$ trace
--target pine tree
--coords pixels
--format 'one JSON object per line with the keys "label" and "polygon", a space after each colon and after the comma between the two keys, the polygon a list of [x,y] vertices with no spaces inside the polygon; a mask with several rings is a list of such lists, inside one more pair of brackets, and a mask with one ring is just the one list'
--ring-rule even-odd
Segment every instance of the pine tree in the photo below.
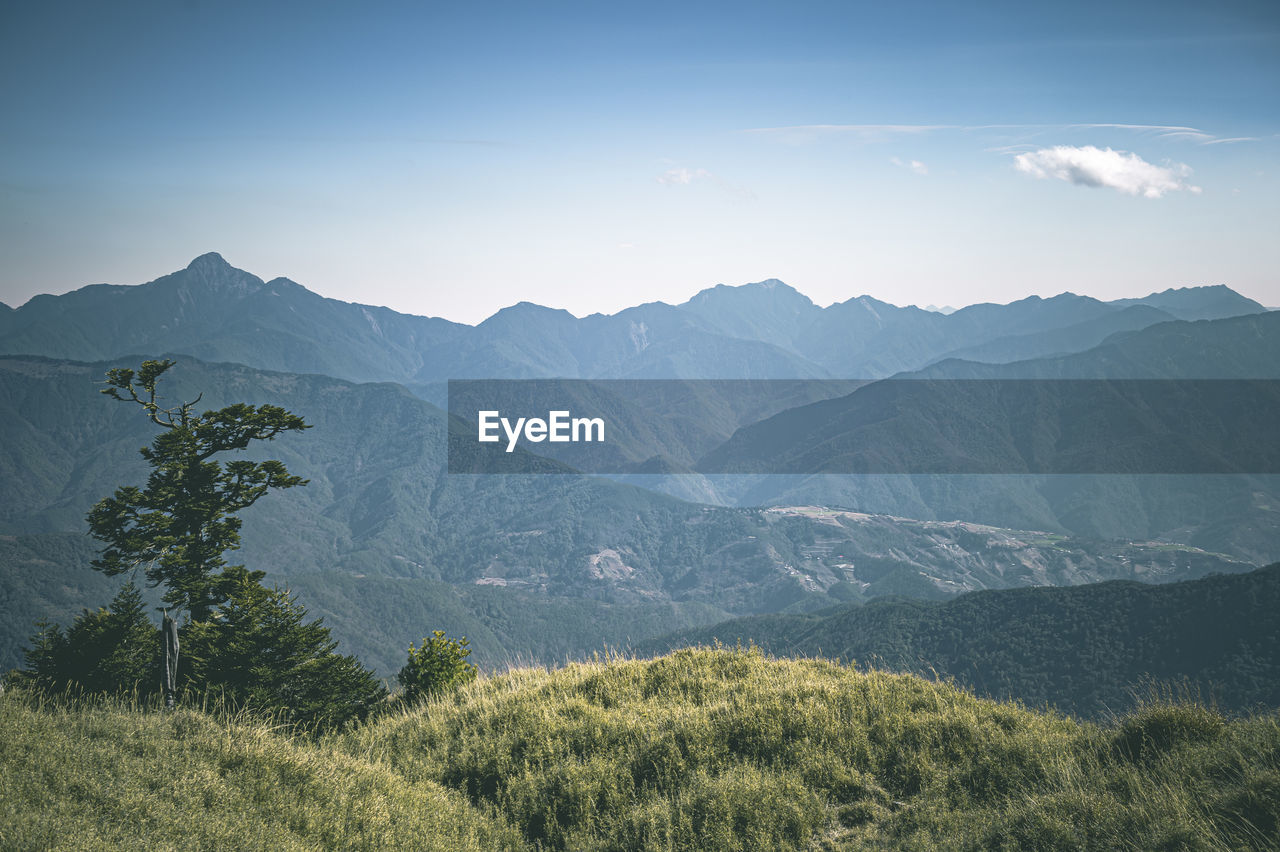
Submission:
{"label": "pine tree", "polygon": [[124,368],[109,370],[104,395],[141,405],[151,421],[166,430],[140,451],[152,469],[145,488],[123,487],[91,508],[87,518],[92,535],[108,545],[92,566],[112,576],[143,566],[149,583],[166,586],[165,603],[188,611],[192,620],[203,622],[226,597],[228,583],[233,583],[237,572],[228,572],[224,553],[239,547],[241,520],[235,514],[251,505],[273,488],[289,488],[306,484],[306,480],[290,474],[278,460],[258,462],[239,460],[223,463],[212,458],[218,453],[246,449],[252,442],[272,439],[282,433],[310,428],[301,418],[276,406],[238,404],[197,415],[193,411],[200,398],[166,409],[157,402],[156,382],[176,362],[148,360],[136,371]]}
{"label": "pine tree", "polygon": [[188,624],[184,639],[183,680],[236,706],[279,712],[287,720],[308,727],[334,727],[351,718],[363,718],[385,698],[385,688],[353,657],[335,654],[337,643],[319,619],[307,623],[305,608],[286,591],[262,586],[263,572],[228,569],[235,579],[226,588],[227,597],[210,620]]}
{"label": "pine tree", "polygon": [[120,590],[109,607],[94,611],[84,610],[65,633],[59,626],[44,622],[38,624],[39,631],[31,640],[32,645],[25,655],[27,669],[19,673],[19,677],[47,691],[56,693],[65,691],[102,693],[133,692],[149,694],[158,688],[159,653],[158,630],[147,616],[140,591],[131,581]]}
{"label": "pine tree", "polygon": [[[91,533],[108,546],[92,565],[110,576],[141,568],[152,586],[165,586],[164,601],[187,612],[181,632],[178,683],[186,691],[224,699],[229,705],[267,711],[306,727],[330,728],[367,715],[385,699],[386,689],[353,657],[336,654],[336,643],[319,620],[307,622],[305,608],[286,591],[263,587],[264,572],[226,563],[224,553],[239,546],[240,519],[235,515],[271,490],[307,484],[278,461],[217,461],[212,456],[308,427],[301,418],[275,406],[238,404],[195,415],[197,400],[166,409],[158,404],[157,381],[175,361],[145,361],[138,370],[109,370],[105,395],[135,403],[164,431],[142,453],[152,469],[145,488],[123,487],[94,506],[88,516]],[[135,686],[148,693],[158,688],[161,646],[157,629],[146,617],[139,591],[130,582],[107,610],[83,614],[65,635],[57,625],[41,624],[27,655],[28,670],[19,677],[44,689],[76,688],[101,693]]]}

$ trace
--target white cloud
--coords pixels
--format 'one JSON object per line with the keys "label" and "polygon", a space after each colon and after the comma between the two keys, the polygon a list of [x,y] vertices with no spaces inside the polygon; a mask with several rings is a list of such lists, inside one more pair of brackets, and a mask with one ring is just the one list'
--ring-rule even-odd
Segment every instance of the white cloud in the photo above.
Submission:
{"label": "white cloud", "polygon": [[908,168],[917,174],[923,176],[927,176],[929,171],[927,165],[921,161],[917,160],[904,161],[895,156],[890,158],[890,162],[895,165],[904,168]]}
{"label": "white cloud", "polygon": [[1084,186],[1112,188],[1125,194],[1142,196],[1148,198],[1161,198],[1169,191],[1186,190],[1196,194],[1201,191],[1199,187],[1186,184],[1185,179],[1191,175],[1191,169],[1184,164],[1173,163],[1167,167],[1157,166],[1147,162],[1136,154],[1091,146],[1055,146],[1017,155],[1014,159],[1015,169],[1038,178],[1053,178]]}
{"label": "white cloud", "polygon": [[655,180],[662,185],[689,185],[696,180],[709,178],[713,176],[704,169],[691,170],[687,168],[674,168],[666,171]]}

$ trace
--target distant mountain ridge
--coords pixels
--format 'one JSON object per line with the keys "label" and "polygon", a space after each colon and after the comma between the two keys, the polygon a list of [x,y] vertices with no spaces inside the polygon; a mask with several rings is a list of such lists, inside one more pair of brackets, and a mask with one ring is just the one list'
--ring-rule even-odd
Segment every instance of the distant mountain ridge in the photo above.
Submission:
{"label": "distant mountain ridge", "polygon": [[28,354],[93,361],[139,352],[188,354],[207,361],[231,361],[265,369],[321,373],[354,381],[396,381],[420,388],[452,378],[584,377],[588,378],[879,378],[956,356],[1001,362],[1087,349],[1115,331],[1136,329],[1172,319],[1201,319],[1260,312],[1265,308],[1223,286],[1174,290],[1109,303],[1067,293],[1047,299],[1032,297],[1005,305],[979,304],[946,314],[860,296],[823,308],[778,279],[732,287],[720,285],[701,291],[683,304],[647,303],[618,312],[577,318],[565,311],[522,302],[502,310],[475,326],[325,298],[284,277],[265,281],[208,252],[183,269],[139,286],[93,285],[59,296],[38,295],[19,308],[0,311],[0,354]]}
{"label": "distant mountain ridge", "polygon": [[1135,304],[1115,312],[1053,329],[1013,334],[984,343],[960,348],[944,354],[939,360],[958,359],[981,362],[1006,362],[1048,357],[1085,350],[1098,345],[1117,332],[1138,330],[1160,323],[1176,319],[1172,314],[1146,304]]}
{"label": "distant mountain ridge", "polygon": [[1132,298],[1115,300],[1112,304],[1126,306],[1142,304],[1161,309],[1182,320],[1219,319],[1255,312],[1253,306],[1263,307],[1256,302],[1247,299],[1223,284],[1194,287],[1172,288],[1137,299]]}
{"label": "distant mountain ridge", "polygon": [[[724,500],[740,505],[788,505],[810,503],[919,518],[959,518],[1010,527],[1048,529],[1101,538],[1168,539],[1245,557],[1260,564],[1280,559],[1280,475],[1048,475],[973,476],[896,475],[836,476],[820,475],[712,478]],[[1111,335],[1100,345],[1080,353],[997,365],[948,358],[919,371],[900,374],[901,379],[1280,379],[1280,313],[1266,312],[1217,320],[1175,321]],[[715,452],[721,456],[768,460],[774,465],[843,443],[859,447],[851,415],[861,422],[906,417],[918,425],[952,425],[964,411],[900,411],[895,400],[872,383],[844,397],[785,411],[742,429]],[[1231,438],[1229,422],[1217,438]]]}
{"label": "distant mountain ridge", "polygon": [[[1131,380],[1194,380],[1280,380],[1280,314],[1271,312],[1217,320],[1169,323],[1112,335],[1100,346],[1072,355],[993,365],[947,359],[921,371],[862,386],[845,396],[790,409],[742,429],[700,465],[701,470],[733,469],[732,460],[738,460],[737,469],[769,472],[852,469],[823,465],[847,452],[870,453],[879,448],[901,452],[908,448],[892,439],[905,432],[935,433],[939,444],[922,449],[948,457],[951,448],[940,443],[952,428],[979,434],[993,456],[1005,452],[1025,461],[1035,455],[1028,443],[1036,435],[1054,438],[1039,450],[1098,457],[1105,446],[1092,451],[1080,441],[1097,441],[1099,410],[1061,410],[1062,404],[1077,397],[1040,394],[1038,414],[1053,419],[1035,423],[1021,407],[1016,424],[1011,411],[997,423],[988,420],[999,405],[1026,406],[1033,396],[1001,393],[1000,388],[1119,388],[1119,379],[1148,394],[1170,395],[1179,385]],[[1238,439],[1227,408],[1221,410],[1226,424],[1215,424],[1214,433],[1201,436],[1185,453],[1212,452]],[[1161,398],[1149,398],[1124,414],[1131,417],[1160,413]],[[1254,394],[1273,391],[1274,382],[1240,383]],[[1016,429],[1021,438],[1000,446],[999,427]],[[1161,430],[1172,433],[1189,424],[1166,421]],[[986,471],[1017,470],[1019,465],[985,465]],[[1224,405],[1259,403],[1256,398],[1225,400]],[[1074,434],[1064,426],[1067,417],[1080,427]],[[1266,442],[1254,441],[1250,449],[1266,448]],[[868,471],[881,472],[873,460]],[[1045,408],[1056,402],[1060,410]]]}
{"label": "distant mountain ridge", "polygon": [[1042,379],[1280,379],[1280,312],[1261,312],[1225,318],[1160,323],[1144,328],[1115,332],[1095,346],[1082,351],[1001,364],[988,364],[948,358],[902,376],[925,378]]}
{"label": "distant mountain ridge", "polygon": [[197,257],[187,268],[139,286],[92,285],[61,296],[38,296],[0,320],[0,352],[36,354],[90,361],[136,353],[181,353],[211,361],[231,361],[265,368],[323,373],[353,380],[375,381],[411,377],[421,364],[421,353],[428,347],[454,339],[464,326],[439,319],[410,316],[385,309],[326,299],[283,277],[268,282],[229,265],[216,252]]}
{"label": "distant mountain ridge", "polygon": [[[1106,303],[1072,294],[966,307],[948,315],[891,305],[862,295],[822,309],[781,281],[707,288],[682,305],[653,303],[586,318],[524,302],[504,309],[475,327],[323,298],[284,278],[264,282],[208,253],[186,269],[138,287],[96,285],[61,296],[38,296],[17,310],[0,311],[0,352],[92,360],[169,352],[293,373],[316,373],[354,381],[396,381],[424,399],[444,406],[444,380],[451,377],[820,378],[835,375],[870,378],[901,373],[938,378],[1205,377],[1272,377],[1280,356],[1275,314],[1221,286],[1164,291],[1145,299]],[[1276,477],[1176,479],[1107,477],[890,477],[630,477],[631,482],[686,498],[731,505],[827,505],[922,519],[960,518],[1008,527],[1044,529],[1098,538],[1167,538],[1262,562],[1280,558],[1274,533],[1280,529],[1280,486]],[[1232,319],[1172,320],[1171,310],[1185,316],[1246,312]],[[744,424],[722,421],[725,437]]]}
{"label": "distant mountain ridge", "polygon": [[1048,703],[1062,711],[1098,718],[1130,708],[1144,680],[1189,687],[1232,714],[1280,705],[1280,563],[1248,573],[1216,576],[1156,586],[1119,581],[1067,588],[1031,588],[975,592],[943,603],[887,599],[815,613],[750,616],[657,639],[636,649],[647,654],[690,645],[755,643],[771,653],[786,656],[824,656],[951,680],[983,697],[1018,700],[1035,707]]}

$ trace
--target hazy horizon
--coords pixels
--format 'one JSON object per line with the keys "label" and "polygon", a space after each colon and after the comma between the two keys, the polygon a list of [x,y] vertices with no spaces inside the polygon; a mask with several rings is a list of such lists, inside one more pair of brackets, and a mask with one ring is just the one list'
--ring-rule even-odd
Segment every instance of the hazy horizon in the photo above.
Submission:
{"label": "hazy horizon", "polygon": [[[358,298],[347,298],[336,296],[328,296],[308,286],[306,282],[298,281],[287,275],[271,276],[260,275],[252,269],[247,269],[226,258],[219,252],[205,252],[205,254],[217,254],[232,267],[255,275],[267,283],[277,278],[284,278],[324,297],[371,307],[384,307],[403,314],[445,319],[454,322],[474,326],[500,312],[523,302],[531,302],[542,307],[558,311],[566,311],[578,319],[596,315],[613,315],[645,303],[641,302],[620,306],[615,310],[586,313],[578,313],[560,305],[539,303],[529,299],[524,299],[500,306],[477,320],[471,321],[430,313],[424,314],[402,309],[395,306],[362,301]],[[735,288],[767,283],[771,281],[778,281],[808,299],[819,308],[825,309],[841,302],[866,296],[900,307],[916,307],[922,310],[944,313],[951,313],[976,304],[993,304],[978,302],[959,304],[952,303],[920,305],[907,302],[893,302],[863,293],[854,293],[836,302],[824,303],[816,301],[801,289],[788,282],[767,278],[759,280],[728,284],[718,282],[691,293],[685,297],[664,303],[672,305],[684,304],[702,292],[721,286]],[[185,268],[189,264],[184,264],[180,267],[142,281],[130,283],[118,282],[99,282],[82,286],[138,286],[149,283]],[[1113,297],[1117,299],[1140,298],[1155,295],[1163,291],[1139,292]],[[1039,297],[1048,299],[1063,295],[1089,296],[1087,294],[1070,291],[1063,291]],[[48,293],[35,295],[64,295],[82,287],[68,289],[62,293]],[[1009,301],[1017,301],[1038,296],[1039,294],[1028,294]],[[20,308],[25,302],[18,304],[3,303],[14,309]],[[1216,285],[1188,285],[1188,287],[1209,286]],[[1265,308],[1274,309],[1274,306],[1263,304]],[[650,303],[664,300],[649,300]],[[1176,287],[1163,289],[1185,289]],[[999,302],[998,304],[1007,304],[1010,302]]]}

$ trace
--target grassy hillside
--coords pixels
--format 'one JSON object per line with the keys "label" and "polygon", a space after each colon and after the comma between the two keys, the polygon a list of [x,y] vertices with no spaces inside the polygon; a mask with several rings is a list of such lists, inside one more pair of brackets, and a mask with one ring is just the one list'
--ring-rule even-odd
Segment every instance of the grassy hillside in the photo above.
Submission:
{"label": "grassy hillside", "polygon": [[8,695],[0,698],[0,848],[11,850],[205,849],[216,850],[376,849],[485,850],[519,847],[518,837],[506,826],[476,809],[461,795],[432,782],[415,783],[377,763],[354,758],[326,744],[291,739],[261,721],[219,719],[190,708],[164,715],[115,705],[70,709],[36,704]]}
{"label": "grassy hillside", "polygon": [[167,715],[109,707],[70,710],[38,705],[12,693],[0,699],[0,848],[687,849],[1266,849],[1275,848],[1280,810],[1280,718],[1270,715],[1231,722],[1195,705],[1153,704],[1106,728],[975,698],[961,690],[910,676],[859,672],[822,660],[776,661],[755,652],[705,648],[651,660],[597,661],[554,670],[522,669],[472,683],[453,696],[316,742],[243,719],[223,720],[186,709]]}

